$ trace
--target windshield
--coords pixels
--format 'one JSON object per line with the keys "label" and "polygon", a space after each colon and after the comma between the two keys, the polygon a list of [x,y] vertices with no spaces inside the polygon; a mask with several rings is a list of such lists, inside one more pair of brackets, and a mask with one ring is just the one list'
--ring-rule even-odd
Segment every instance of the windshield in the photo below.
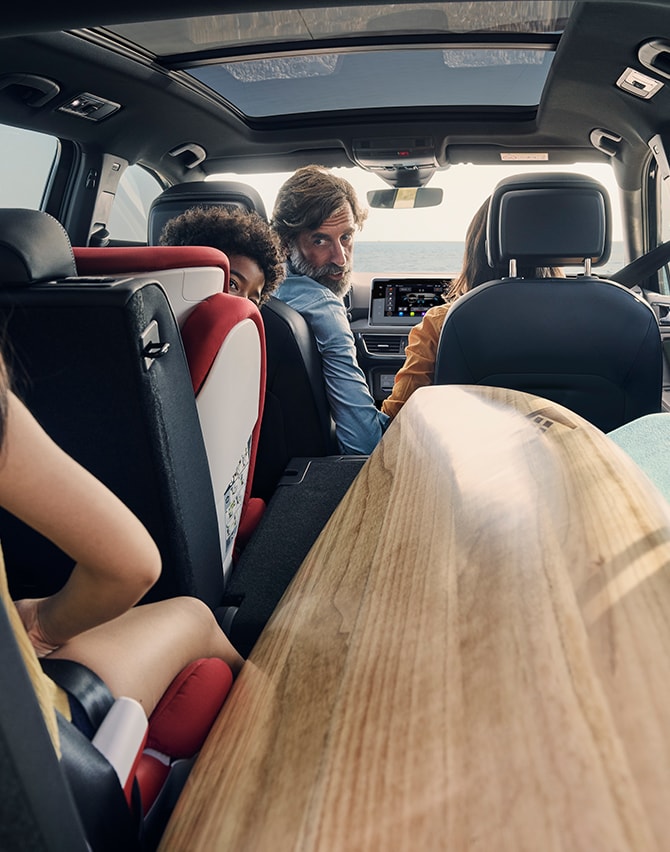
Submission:
{"label": "windshield", "polygon": [[[443,200],[439,206],[414,209],[387,209],[371,208],[363,229],[356,237],[354,268],[357,273],[378,273],[451,274],[460,271],[466,230],[475,212],[502,178],[530,170],[517,163],[513,165],[455,165],[434,175],[429,187],[443,189]],[[600,181],[609,192],[612,212],[612,244],[609,262],[593,270],[604,277],[625,265],[621,228],[619,193],[611,167],[607,164],[572,164],[568,166],[534,167],[533,171],[564,171],[585,173]],[[270,216],[278,189],[289,176],[289,172],[259,175],[227,174],[211,175],[210,180],[237,180],[251,184],[259,191]],[[365,204],[367,192],[382,189],[386,186],[378,176],[359,168],[333,169],[354,186],[361,201]]]}

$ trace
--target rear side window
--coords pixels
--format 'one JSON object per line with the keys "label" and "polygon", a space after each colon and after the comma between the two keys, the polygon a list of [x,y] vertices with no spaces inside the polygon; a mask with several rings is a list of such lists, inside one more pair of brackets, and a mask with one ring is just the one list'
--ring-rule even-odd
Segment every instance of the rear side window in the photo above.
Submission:
{"label": "rear side window", "polygon": [[59,149],[58,140],[53,137],[31,131],[0,124],[0,208],[17,207],[35,209],[41,209]]}
{"label": "rear side window", "polygon": [[131,165],[124,172],[119,182],[107,227],[112,241],[147,243],[147,233],[148,211],[152,201],[159,195],[163,188],[159,182],[150,172],[138,165]]}

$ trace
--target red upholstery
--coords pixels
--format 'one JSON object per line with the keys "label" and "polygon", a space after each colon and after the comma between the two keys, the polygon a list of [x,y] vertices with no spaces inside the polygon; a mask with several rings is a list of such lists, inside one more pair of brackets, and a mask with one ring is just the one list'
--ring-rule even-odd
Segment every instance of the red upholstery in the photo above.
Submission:
{"label": "red upholstery", "polygon": [[142,753],[135,776],[137,780],[145,814],[149,810],[169,775],[171,760],[193,757],[201,748],[231,688],[233,679],[232,671],[223,660],[216,658],[205,658],[194,661],[175,678],[150,717],[146,748],[161,754]]}
{"label": "red upholstery", "polygon": [[[261,362],[266,363],[264,326],[259,311],[249,300],[223,294],[215,294],[204,301],[187,318],[181,330],[183,342],[196,396],[207,376],[214,360],[230,328],[243,319],[251,319],[257,326],[261,343]],[[249,475],[246,486],[244,502],[238,535],[238,547],[244,545],[257,525],[266,504],[257,498],[252,500],[251,491],[265,396],[266,373],[263,368],[259,390],[259,415],[253,430],[250,456]]]}
{"label": "red upholstery", "polygon": [[142,811],[145,815],[151,808],[165,784],[169,776],[171,767],[169,762],[165,761],[145,752],[140,755],[140,760],[135,777],[137,781],[142,805]]}
{"label": "red upholstery", "polygon": [[[265,362],[265,337],[263,324],[259,311],[253,303],[246,299],[218,293],[209,297],[198,306],[198,311],[189,315],[181,329],[182,337],[196,396],[200,390],[219,351],[222,343],[232,326],[244,319],[249,318],[256,324],[261,340],[262,358]],[[265,391],[265,374],[261,382],[261,394],[263,399]]]}
{"label": "red upholstery", "polygon": [[190,757],[199,751],[232,685],[233,677],[230,667],[220,658],[203,658],[195,661],[185,668],[174,680],[149,718],[149,729],[146,747],[168,755],[173,758]]}
{"label": "red upholstery", "polygon": [[132,803],[134,790],[134,779],[136,779],[138,770],[143,758],[143,751],[139,751],[135,761],[124,786],[123,789],[126,800],[129,806],[132,807]]}
{"label": "red upholstery", "polygon": [[91,275],[112,275],[147,272],[184,267],[205,266],[219,267],[223,269],[225,278],[224,293],[229,291],[229,264],[227,256],[219,250],[209,246],[135,246],[133,247],[73,247],[75,262],[78,274],[82,276]]}
{"label": "red upholstery", "polygon": [[[236,541],[236,550],[235,557],[237,557],[249,540],[258,525],[266,507],[265,501],[258,497],[249,497],[245,504],[238,529]],[[246,490],[249,491],[251,484]]]}

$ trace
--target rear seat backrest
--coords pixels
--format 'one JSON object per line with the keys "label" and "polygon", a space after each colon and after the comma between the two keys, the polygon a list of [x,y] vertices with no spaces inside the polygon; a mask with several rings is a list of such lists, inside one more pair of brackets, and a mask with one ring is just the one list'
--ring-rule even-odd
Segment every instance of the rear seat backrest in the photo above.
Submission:
{"label": "rear seat backrest", "polygon": [[[216,505],[225,577],[229,576],[232,566],[235,542],[241,547],[253,531],[264,509],[264,502],[251,498],[251,492],[265,391],[265,341],[263,325],[258,310],[252,303],[227,293],[229,264],[225,254],[210,247],[175,247],[73,248],[79,274],[96,275],[113,270],[117,274],[132,272],[137,275],[157,278],[166,291],[179,322],[196,399],[199,418],[207,453]],[[178,263],[182,268],[170,268],[170,263]]]}
{"label": "rear seat backrest", "polygon": [[[54,440],[110,488],[142,520],[160,549],[163,566],[161,576],[145,600],[192,594],[215,608],[222,601],[224,581],[216,511],[208,463],[181,336],[167,297],[158,282],[130,277],[93,282],[78,280],[72,251],[65,230],[51,217],[39,211],[0,209],[0,322],[5,332],[7,356],[17,392]],[[72,559],[6,513],[0,515],[0,533],[13,597],[46,595],[60,588],[72,569]],[[148,330],[160,344],[153,357],[144,350],[143,337]]]}

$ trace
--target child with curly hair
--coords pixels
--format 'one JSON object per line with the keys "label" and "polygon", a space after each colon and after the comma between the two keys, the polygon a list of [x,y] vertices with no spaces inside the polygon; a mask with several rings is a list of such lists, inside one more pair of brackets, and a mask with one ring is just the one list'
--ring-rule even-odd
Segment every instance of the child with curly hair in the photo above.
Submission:
{"label": "child with curly hair", "polygon": [[166,223],[159,240],[159,244],[175,246],[201,245],[214,247],[225,253],[230,261],[230,292],[250,300],[260,308],[284,279],[285,271],[278,238],[270,227],[258,214],[217,205],[190,208]]}

